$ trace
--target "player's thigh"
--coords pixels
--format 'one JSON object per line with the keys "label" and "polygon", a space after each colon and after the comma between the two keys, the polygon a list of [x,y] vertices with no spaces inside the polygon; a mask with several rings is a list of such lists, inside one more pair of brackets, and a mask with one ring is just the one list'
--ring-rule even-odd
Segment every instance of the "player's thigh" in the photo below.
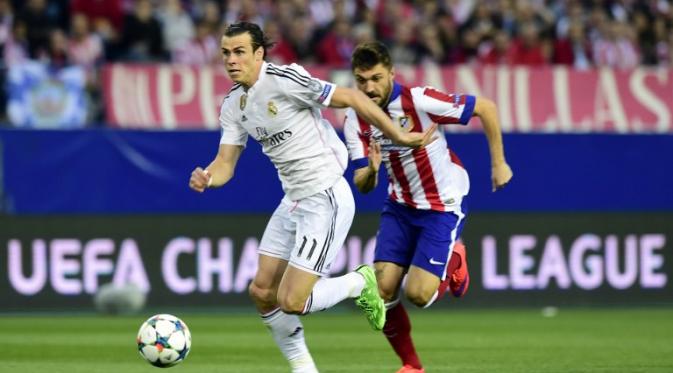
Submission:
{"label": "player's thigh", "polygon": [[411,264],[432,274],[439,278],[440,281],[445,278],[449,259],[464,219],[464,215],[453,212],[442,212],[428,211],[419,222],[421,227],[414,255]]}
{"label": "player's thigh", "polygon": [[399,291],[406,269],[398,264],[389,262],[375,262],[374,266],[378,285],[379,293],[386,303],[394,301],[398,298]]}
{"label": "player's thigh", "polygon": [[291,218],[292,212],[295,204],[286,197],[281,200],[281,201],[269,220],[264,232],[258,248],[258,254],[273,257],[289,261],[291,252],[295,245],[296,231],[296,224]]}
{"label": "player's thigh", "polygon": [[376,240],[376,244],[374,256],[374,262],[385,262],[394,263],[404,268],[408,268],[412,260],[418,235],[419,229],[410,224],[410,218],[411,211],[406,207],[391,201],[387,200],[384,204]]}
{"label": "player's thigh", "polygon": [[343,245],[353,220],[355,208],[352,193],[347,183],[342,177],[333,187],[299,201],[291,217],[296,222],[296,243],[289,260],[290,266],[318,276],[323,276],[328,274],[331,265]]}
{"label": "player's thigh", "polygon": [[405,287],[405,295],[410,299],[416,299],[420,303],[424,304],[429,301],[437,290],[441,281],[437,274],[427,271],[426,269],[411,265],[408,272]]}

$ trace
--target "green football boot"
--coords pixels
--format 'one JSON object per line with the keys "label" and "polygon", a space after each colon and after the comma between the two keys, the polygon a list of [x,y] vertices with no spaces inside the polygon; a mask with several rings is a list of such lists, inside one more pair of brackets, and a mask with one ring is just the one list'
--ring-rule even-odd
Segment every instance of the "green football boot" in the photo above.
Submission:
{"label": "green football boot", "polygon": [[369,265],[360,265],[354,270],[364,276],[365,281],[365,285],[359,297],[355,301],[356,305],[364,311],[369,323],[374,330],[382,330],[386,320],[386,311],[383,299],[380,296],[378,290],[376,276],[374,271]]}

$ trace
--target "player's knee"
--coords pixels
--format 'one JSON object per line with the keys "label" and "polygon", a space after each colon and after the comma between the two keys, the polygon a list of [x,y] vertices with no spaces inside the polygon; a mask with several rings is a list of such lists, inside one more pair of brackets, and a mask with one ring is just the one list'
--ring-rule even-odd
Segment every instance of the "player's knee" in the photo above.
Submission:
{"label": "player's knee", "polygon": [[433,298],[437,289],[425,288],[421,286],[408,286],[405,291],[405,295],[410,302],[419,307],[426,307]]}
{"label": "player's knee", "polygon": [[380,286],[379,289],[379,294],[386,304],[387,303],[392,302],[396,297],[397,296],[395,288],[388,288],[384,286]]}
{"label": "player's knee", "polygon": [[276,297],[274,289],[268,288],[263,288],[255,284],[255,282],[253,282],[249,285],[248,290],[250,297],[258,303],[272,305],[276,303]]}
{"label": "player's knee", "polygon": [[281,297],[279,296],[277,300],[280,307],[283,312],[290,314],[301,314],[304,312],[305,304],[306,299],[299,299],[298,297],[294,297],[290,295],[288,295]]}

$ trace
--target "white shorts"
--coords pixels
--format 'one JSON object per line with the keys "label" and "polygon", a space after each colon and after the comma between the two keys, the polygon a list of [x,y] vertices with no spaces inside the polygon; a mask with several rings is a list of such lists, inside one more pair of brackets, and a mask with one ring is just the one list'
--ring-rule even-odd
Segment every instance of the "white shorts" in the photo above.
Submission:
{"label": "white shorts", "polygon": [[347,182],[342,176],[331,188],[297,201],[291,201],[286,195],[281,201],[268,223],[259,246],[259,254],[283,259],[288,261],[293,266],[311,273],[323,276],[329,272],[330,265],[343,245],[353,220],[355,209],[352,192]]}

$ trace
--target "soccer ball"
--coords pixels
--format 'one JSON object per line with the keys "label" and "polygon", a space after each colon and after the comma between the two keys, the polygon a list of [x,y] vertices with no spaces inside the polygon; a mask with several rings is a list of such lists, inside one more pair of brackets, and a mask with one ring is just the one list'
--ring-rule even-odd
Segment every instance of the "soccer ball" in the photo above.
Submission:
{"label": "soccer ball", "polygon": [[191,346],[191,334],[186,324],[181,320],[173,315],[165,314],[159,314],[151,317],[141,325],[137,337],[138,350],[141,356],[152,365],[163,368],[173,366],[183,361],[189,353]]}

